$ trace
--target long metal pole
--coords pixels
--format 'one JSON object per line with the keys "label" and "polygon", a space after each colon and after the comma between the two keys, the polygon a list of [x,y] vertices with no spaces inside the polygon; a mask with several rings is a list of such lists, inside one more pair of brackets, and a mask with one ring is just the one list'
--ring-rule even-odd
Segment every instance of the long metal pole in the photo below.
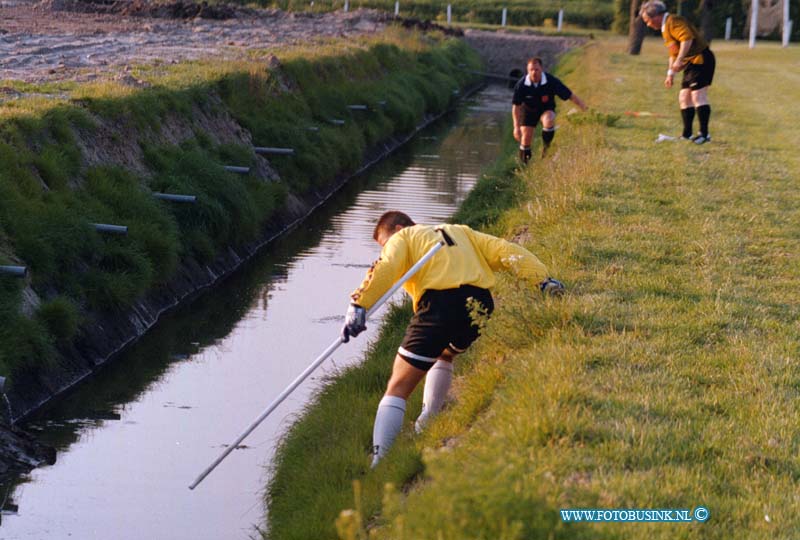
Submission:
{"label": "long metal pole", "polygon": [[[281,403],[326,359],[343,343],[343,339],[340,335],[326,350],[294,380],[225,450],[225,451],[188,486],[191,491],[226,458],[277,406]],[[435,245],[392,286],[367,312],[366,317],[367,319],[378,309],[409,279],[446,244],[443,239]]]}

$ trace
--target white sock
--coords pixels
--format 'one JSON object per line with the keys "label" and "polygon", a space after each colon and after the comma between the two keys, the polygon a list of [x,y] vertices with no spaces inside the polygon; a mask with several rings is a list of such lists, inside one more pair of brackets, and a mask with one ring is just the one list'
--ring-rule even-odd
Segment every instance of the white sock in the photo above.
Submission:
{"label": "white sock", "polygon": [[400,397],[385,395],[380,402],[377,410],[373,432],[373,456],[372,467],[375,467],[378,462],[389,450],[401,429],[406,406],[406,400]]}
{"label": "white sock", "polygon": [[422,410],[415,424],[416,433],[420,433],[430,419],[441,411],[444,402],[452,382],[452,373],[453,369],[452,362],[438,360],[428,372],[426,378],[424,389]]}

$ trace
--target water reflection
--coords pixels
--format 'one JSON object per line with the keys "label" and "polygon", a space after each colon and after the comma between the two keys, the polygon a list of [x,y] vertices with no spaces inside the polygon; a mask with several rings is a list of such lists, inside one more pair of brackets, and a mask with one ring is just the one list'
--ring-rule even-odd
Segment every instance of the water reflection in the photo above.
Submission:
{"label": "water reflection", "polygon": [[495,88],[481,94],[470,106],[428,129],[398,153],[354,181],[299,228],[275,243],[219,286],[165,317],[145,338],[69,396],[30,420],[27,427],[60,451],[58,464],[38,470],[5,486],[8,504],[19,505],[17,513],[3,512],[0,538],[14,538],[217,539],[250,538],[263,515],[260,493],[265,483],[262,466],[269,460],[277,438],[321,380],[336,369],[359,359],[380,325],[372,324],[366,335],[338,351],[309,384],[302,385],[256,432],[192,493],[185,486],[338,334],[348,296],[380,249],[371,239],[375,219],[386,209],[406,211],[419,222],[445,222],[475,182],[479,170],[494,160],[500,148],[493,144],[499,139],[500,120],[506,115],[507,90]]}

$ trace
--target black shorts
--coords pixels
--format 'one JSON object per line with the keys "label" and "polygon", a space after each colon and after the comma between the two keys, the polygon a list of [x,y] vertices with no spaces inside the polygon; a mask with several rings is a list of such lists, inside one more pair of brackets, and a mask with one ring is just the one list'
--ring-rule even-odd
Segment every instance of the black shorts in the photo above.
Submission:
{"label": "black shorts", "polygon": [[470,298],[480,303],[487,314],[491,314],[494,308],[493,300],[489,290],[469,285],[465,285],[458,288],[442,290],[427,290],[418,301],[417,310],[409,324],[398,352],[399,355],[413,366],[426,371],[430,369],[444,350],[449,349],[455,353],[462,353],[479,337],[479,329],[470,316],[471,308],[467,305]]}
{"label": "black shorts", "polygon": [[540,110],[531,108],[523,105],[523,117],[521,125],[528,127],[536,127],[541,119],[541,115],[548,110],[554,110],[552,109],[548,109]]}
{"label": "black shorts", "polygon": [[711,85],[715,70],[715,57],[708,47],[702,51],[703,60],[703,64],[689,64],[685,69],[681,86],[682,89],[698,90]]}

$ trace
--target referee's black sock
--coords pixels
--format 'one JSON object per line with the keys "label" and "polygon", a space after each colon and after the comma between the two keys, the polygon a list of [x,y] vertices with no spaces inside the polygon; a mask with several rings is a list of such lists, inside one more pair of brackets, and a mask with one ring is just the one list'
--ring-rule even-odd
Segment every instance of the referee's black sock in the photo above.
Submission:
{"label": "referee's black sock", "polygon": [[700,132],[704,137],[708,137],[709,131],[708,126],[711,113],[711,108],[709,104],[705,105],[702,105],[696,108],[699,122],[700,126]]}
{"label": "referee's black sock", "polygon": [[543,128],[541,136],[545,146],[549,146],[554,138],[555,132],[555,128]]}
{"label": "referee's black sock", "polygon": [[681,109],[681,114],[683,121],[683,130],[682,137],[689,139],[692,135],[692,127],[695,114],[695,109],[696,108],[692,107]]}
{"label": "referee's black sock", "polygon": [[543,128],[541,133],[543,142],[543,145],[541,155],[542,158],[545,158],[550,145],[554,137],[555,133],[555,127],[551,128]]}
{"label": "referee's black sock", "polygon": [[525,146],[523,152],[523,163],[528,163],[532,155],[531,147],[529,146]]}

